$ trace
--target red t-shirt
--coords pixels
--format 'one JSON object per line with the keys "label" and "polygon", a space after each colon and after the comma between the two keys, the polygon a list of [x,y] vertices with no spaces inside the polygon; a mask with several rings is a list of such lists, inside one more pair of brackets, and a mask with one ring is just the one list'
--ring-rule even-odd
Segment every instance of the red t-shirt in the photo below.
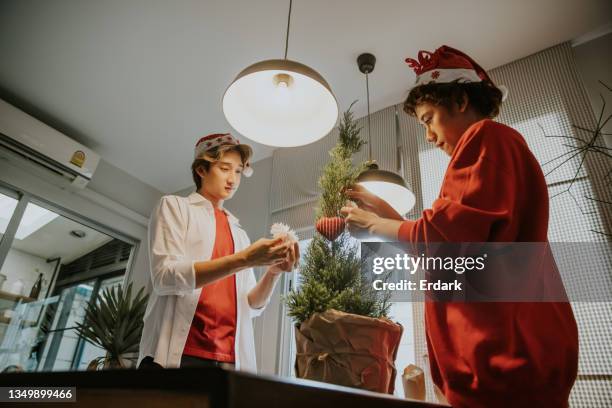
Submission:
{"label": "red t-shirt", "polygon": [[[236,287],[235,274],[203,286],[184,349],[183,354],[203,358],[224,362],[235,362],[235,353],[234,346],[237,318],[236,295]],[[211,259],[234,254],[234,244],[227,216],[222,210],[215,208],[216,230],[216,236]]]}
{"label": "red t-shirt", "polygon": [[[426,337],[432,377],[453,407],[565,407],[577,374],[578,344],[577,327],[570,304],[566,302],[515,302],[479,303],[425,302]],[[547,242],[549,203],[546,181],[538,163],[521,135],[511,128],[490,120],[482,120],[471,126],[460,138],[447,169],[439,196],[417,221],[404,221],[397,237],[404,242]],[[551,255],[550,267],[545,273],[553,278],[557,271]]]}

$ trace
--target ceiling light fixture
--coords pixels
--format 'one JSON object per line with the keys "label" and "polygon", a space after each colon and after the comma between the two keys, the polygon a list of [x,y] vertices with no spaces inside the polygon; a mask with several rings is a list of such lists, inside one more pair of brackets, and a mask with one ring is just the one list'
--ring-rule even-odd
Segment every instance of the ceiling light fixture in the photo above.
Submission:
{"label": "ceiling light fixture", "polygon": [[369,191],[384,200],[402,216],[412,209],[415,203],[415,196],[408,188],[403,178],[394,172],[379,169],[376,161],[372,159],[371,126],[370,119],[369,74],[373,72],[376,62],[375,56],[369,53],[360,54],[357,61],[360,72],[364,73],[366,78],[367,110],[368,142],[368,156],[367,169],[358,176],[357,183],[361,185]]}
{"label": "ceiling light fixture", "polygon": [[329,85],[323,77],[313,69],[301,63],[287,59],[292,5],[290,0],[286,34],[284,59],[264,60],[251,65],[240,72],[226,90],[222,102],[224,115],[231,126],[239,133],[256,142],[275,147],[293,147],[309,144],[326,136],[336,124],[339,110],[336,99]]}

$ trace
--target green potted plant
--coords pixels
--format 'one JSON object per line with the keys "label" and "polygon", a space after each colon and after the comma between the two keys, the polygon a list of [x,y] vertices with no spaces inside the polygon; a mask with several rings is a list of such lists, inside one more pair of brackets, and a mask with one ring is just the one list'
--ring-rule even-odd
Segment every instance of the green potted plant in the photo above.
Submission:
{"label": "green potted plant", "polygon": [[143,319],[149,295],[143,295],[144,287],[132,298],[132,283],[130,283],[124,291],[120,285],[105,289],[100,296],[91,300],[86,308],[84,320],[76,326],[78,334],[88,342],[105,350],[107,355],[94,359],[88,366],[88,370],[95,370],[101,367],[106,368],[129,368],[131,359],[127,356],[138,351],[143,325]]}
{"label": "green potted plant", "polygon": [[356,245],[349,239],[340,210],[349,199],[344,190],[355,183],[360,172],[367,168],[365,164],[353,165],[352,158],[364,144],[359,135],[360,130],[355,123],[349,106],[339,126],[339,142],[330,152],[331,160],[325,167],[319,182],[322,193],[317,207],[316,224],[317,231],[308,248],[300,272],[300,284],[298,289],[290,292],[285,298],[289,316],[294,319],[296,340],[296,357],[295,368],[297,377],[392,394],[396,375],[395,362],[403,327],[389,319],[389,293],[374,290],[370,282],[371,278],[363,266]]}

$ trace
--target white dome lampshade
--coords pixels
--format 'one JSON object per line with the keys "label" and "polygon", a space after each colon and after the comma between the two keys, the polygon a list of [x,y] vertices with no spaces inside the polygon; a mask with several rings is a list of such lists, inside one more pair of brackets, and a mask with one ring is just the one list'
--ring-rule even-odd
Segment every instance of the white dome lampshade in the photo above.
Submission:
{"label": "white dome lampshade", "polygon": [[415,204],[415,196],[408,188],[402,177],[392,172],[378,169],[376,164],[360,174],[356,182],[369,191],[388,203],[393,209],[403,216],[411,210]]}
{"label": "white dome lampshade", "polygon": [[337,122],[339,110],[337,101],[328,83],[318,72],[303,64],[285,59],[263,60],[242,70],[225,91],[222,104],[225,116],[230,125],[238,132],[251,140],[265,145],[277,147],[293,147],[309,144],[326,136],[333,128]]}

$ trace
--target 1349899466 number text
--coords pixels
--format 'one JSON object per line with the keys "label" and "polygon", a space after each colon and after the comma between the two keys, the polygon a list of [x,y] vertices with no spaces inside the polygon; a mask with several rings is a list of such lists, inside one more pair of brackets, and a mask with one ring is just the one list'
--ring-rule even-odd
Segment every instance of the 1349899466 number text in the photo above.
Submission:
{"label": "1349899466 number text", "polygon": [[0,402],[34,401],[42,402],[71,401],[76,401],[76,387],[0,387]]}

